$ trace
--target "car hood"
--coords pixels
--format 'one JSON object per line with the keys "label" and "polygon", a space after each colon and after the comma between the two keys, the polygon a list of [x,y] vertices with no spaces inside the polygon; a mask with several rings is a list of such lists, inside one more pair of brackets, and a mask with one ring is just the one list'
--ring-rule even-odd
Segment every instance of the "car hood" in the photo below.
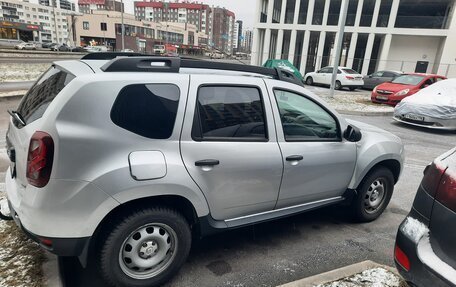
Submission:
{"label": "car hood", "polygon": [[391,133],[387,131],[372,125],[371,125],[361,122],[355,120],[347,119],[347,122],[352,125],[360,129],[362,133],[363,132],[367,132],[376,133],[388,136],[392,136],[394,138],[398,139],[398,137]]}
{"label": "car hood", "polygon": [[412,85],[407,85],[392,83],[384,83],[377,86],[377,90],[383,90],[390,91],[394,93],[407,89],[412,89],[416,86]]}

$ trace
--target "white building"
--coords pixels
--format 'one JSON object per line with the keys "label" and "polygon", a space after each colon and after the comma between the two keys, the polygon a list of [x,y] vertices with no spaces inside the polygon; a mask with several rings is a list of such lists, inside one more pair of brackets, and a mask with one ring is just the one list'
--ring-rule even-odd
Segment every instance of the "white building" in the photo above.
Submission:
{"label": "white building", "polygon": [[456,0],[257,0],[256,17],[252,51],[252,64],[259,65],[271,58],[288,59],[303,73],[319,69],[324,66],[334,64],[334,50],[337,37],[339,17],[343,1],[348,1],[348,12],[344,36],[342,56],[340,65],[351,67],[364,74],[383,69],[400,70],[407,72],[419,71],[439,74],[450,77],[456,77]]}
{"label": "white building", "polygon": [[36,4],[14,0],[1,0],[0,13],[0,39],[13,40],[35,41],[61,43],[65,43],[69,42],[69,29],[72,29],[68,25],[67,16],[75,12],[72,11]]}

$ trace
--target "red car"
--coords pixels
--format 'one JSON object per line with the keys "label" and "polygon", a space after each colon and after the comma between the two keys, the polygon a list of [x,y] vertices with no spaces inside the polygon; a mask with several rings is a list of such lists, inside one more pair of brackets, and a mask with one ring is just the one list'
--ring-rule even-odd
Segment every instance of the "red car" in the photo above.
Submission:
{"label": "red car", "polygon": [[405,74],[396,78],[391,82],[388,82],[381,84],[374,88],[371,95],[371,101],[375,103],[381,103],[393,106],[396,106],[400,101],[406,97],[414,94],[420,90],[438,81],[446,79],[446,77],[431,74],[409,73],[410,74]]}

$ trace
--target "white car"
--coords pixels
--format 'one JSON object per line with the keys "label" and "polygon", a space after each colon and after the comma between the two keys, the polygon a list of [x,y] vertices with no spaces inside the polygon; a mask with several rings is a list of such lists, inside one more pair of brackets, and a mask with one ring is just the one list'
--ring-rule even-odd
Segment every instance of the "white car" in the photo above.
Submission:
{"label": "white car", "polygon": [[33,43],[27,43],[23,42],[25,43],[21,43],[15,46],[15,49],[22,50],[36,50],[36,45]]}
{"label": "white car", "polygon": [[[335,89],[339,90],[345,87],[349,88],[352,91],[356,89],[364,86],[363,76],[354,70],[350,68],[346,67],[339,67],[337,76],[336,80]],[[312,85],[316,84],[323,85],[331,85],[332,74],[333,72],[333,67],[328,66],[323,68],[319,71],[307,73],[304,78],[307,85]]]}

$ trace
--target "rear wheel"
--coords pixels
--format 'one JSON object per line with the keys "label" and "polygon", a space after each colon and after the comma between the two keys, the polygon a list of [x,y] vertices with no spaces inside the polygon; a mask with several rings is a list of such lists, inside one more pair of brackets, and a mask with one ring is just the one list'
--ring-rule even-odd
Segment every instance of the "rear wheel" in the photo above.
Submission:
{"label": "rear wheel", "polygon": [[342,86],[340,81],[336,81],[335,85],[335,89],[338,90],[339,90],[343,87]]}
{"label": "rear wheel", "polygon": [[307,85],[312,86],[314,82],[312,77],[307,77],[306,82]]}
{"label": "rear wheel", "polygon": [[352,209],[356,220],[362,222],[369,222],[376,219],[383,213],[389,202],[393,193],[394,187],[394,178],[392,172],[388,169],[384,167],[379,167],[370,172],[364,179],[357,190],[358,193],[352,203]]}
{"label": "rear wheel", "polygon": [[186,260],[191,246],[191,233],[187,222],[183,216],[172,209],[157,207],[139,210],[121,220],[117,225],[107,236],[105,241],[102,245],[100,253],[100,266],[103,277],[110,285],[119,286],[160,286],[174,276]]}

